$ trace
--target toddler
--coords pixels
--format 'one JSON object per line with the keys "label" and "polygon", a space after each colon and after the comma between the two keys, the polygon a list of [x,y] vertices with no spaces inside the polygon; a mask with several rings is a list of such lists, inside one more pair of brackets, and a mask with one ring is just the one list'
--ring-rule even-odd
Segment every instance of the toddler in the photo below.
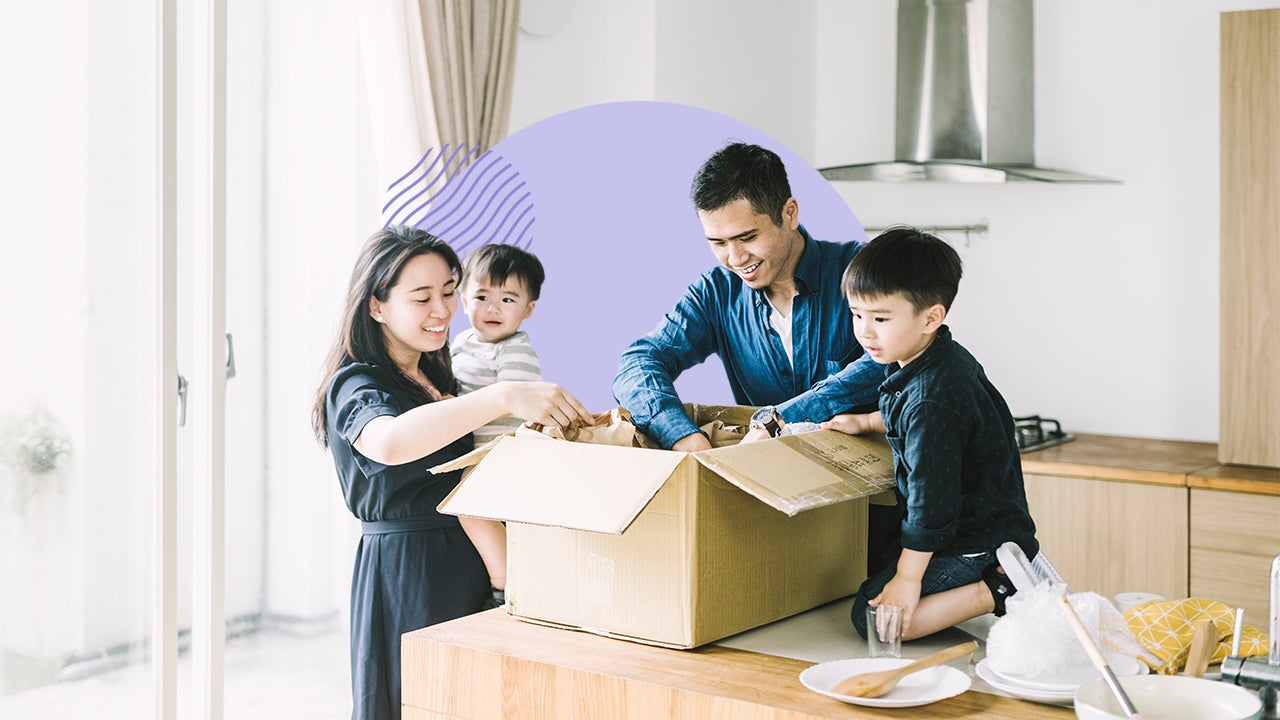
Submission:
{"label": "toddler", "polygon": [[[451,347],[453,368],[461,395],[501,381],[541,381],[540,362],[526,333],[520,330],[521,323],[530,316],[539,297],[545,274],[541,262],[532,254],[510,245],[490,244],[475,250],[463,263],[461,302],[471,326],[454,340]],[[505,595],[506,565],[505,526],[498,521],[460,516],[460,522],[485,563],[493,590],[493,606],[501,606]],[[509,415],[473,431],[477,447],[514,430],[524,421]]]}

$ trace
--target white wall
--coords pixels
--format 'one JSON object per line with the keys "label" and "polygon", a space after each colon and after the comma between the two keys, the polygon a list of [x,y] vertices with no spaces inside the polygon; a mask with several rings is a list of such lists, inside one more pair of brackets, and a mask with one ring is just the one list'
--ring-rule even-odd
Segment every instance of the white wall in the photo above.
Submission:
{"label": "white wall", "polygon": [[[991,233],[960,245],[967,272],[950,321],[959,340],[975,352],[1016,413],[1056,417],[1070,431],[1209,441],[1217,439],[1218,357],[1218,12],[1274,6],[1276,2],[1043,2],[1035,3],[1037,163],[1121,179],[1122,185],[1071,186],[1024,183],[993,186],[840,183],[837,188],[864,225],[990,223]],[[574,5],[557,33],[520,39],[512,129],[580,105],[626,99],[684,101],[731,115],[767,131],[820,166],[890,159],[893,152],[893,122],[896,3],[815,0],[790,17],[769,14],[761,2],[715,8],[656,4],[655,88],[616,84],[572,52],[632,42],[636,28],[611,3]],[[761,103],[779,89],[797,118],[812,119],[811,130],[781,121],[775,104]],[[725,71],[736,61],[755,68],[766,53],[780,68],[762,84],[757,73]],[[808,29],[794,27],[793,17],[812,18]],[[639,53],[636,76],[650,59]]]}
{"label": "white wall", "polygon": [[522,5],[522,26],[541,34],[533,35],[527,30],[521,30],[517,50],[510,127],[513,131],[561,112],[596,103],[629,100],[651,100],[655,98],[656,17],[658,0],[526,0]]}
{"label": "white wall", "polygon": [[666,0],[659,5],[657,31],[657,100],[687,104],[719,112],[747,122],[780,140],[803,157],[811,157],[814,151],[816,58],[813,46],[816,7],[812,0],[786,3],[787,13],[779,13],[777,0],[704,0],[697,2]]}
{"label": "white wall", "polygon": [[[537,36],[522,28],[519,39],[510,128],[512,132],[556,114],[592,104],[633,100],[652,100],[692,105],[749,121],[807,157],[813,151],[815,123],[815,54],[812,46],[816,12],[813,0],[789,2],[787,15],[779,16],[771,0],[643,0],[639,1],[529,0],[522,7],[523,18],[537,12]],[[543,13],[542,6],[560,6],[559,13]],[[547,16],[558,22],[541,22]]]}

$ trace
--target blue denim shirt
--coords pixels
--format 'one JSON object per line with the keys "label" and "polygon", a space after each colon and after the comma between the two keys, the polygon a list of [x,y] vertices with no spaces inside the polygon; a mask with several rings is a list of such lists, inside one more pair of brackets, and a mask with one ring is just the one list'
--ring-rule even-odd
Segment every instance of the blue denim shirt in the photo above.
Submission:
{"label": "blue denim shirt", "polygon": [[970,353],[952,339],[949,328],[943,324],[931,345],[917,358],[902,369],[896,362],[885,366],[886,379],[881,386],[880,408],[894,457],[899,506],[906,509],[902,525],[902,547],[946,556],[991,551],[1006,541],[1015,541],[1029,558],[1038,552],[1034,523],[1028,509],[1012,417],[1004,399],[986,377],[982,367]]}
{"label": "blue denim shirt", "polygon": [[781,340],[768,321],[772,310],[763,291],[752,290],[729,269],[720,266],[702,275],[653,331],[635,342],[623,353],[613,385],[614,399],[630,412],[637,427],[667,448],[698,429],[685,413],[672,383],[683,372],[716,353],[723,363],[736,404],[750,406],[777,405],[785,422],[807,421],[820,422],[859,406],[874,406],[883,371],[858,345],[840,282],[844,270],[861,245],[814,240],[801,225],[805,246],[795,273],[798,295],[793,299],[792,328],[794,366],[789,362]]}

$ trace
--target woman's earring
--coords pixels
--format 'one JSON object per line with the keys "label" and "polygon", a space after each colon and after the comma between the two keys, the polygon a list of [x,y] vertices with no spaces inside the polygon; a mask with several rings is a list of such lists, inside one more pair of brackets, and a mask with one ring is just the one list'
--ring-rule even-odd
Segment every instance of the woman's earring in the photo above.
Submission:
{"label": "woman's earring", "polygon": [[383,322],[383,317],[380,313],[376,318],[377,322]]}

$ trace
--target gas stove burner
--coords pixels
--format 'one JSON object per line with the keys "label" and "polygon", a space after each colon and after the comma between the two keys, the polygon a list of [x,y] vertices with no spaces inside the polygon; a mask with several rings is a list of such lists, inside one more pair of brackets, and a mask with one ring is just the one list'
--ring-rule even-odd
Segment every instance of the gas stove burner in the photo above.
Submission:
{"label": "gas stove burner", "polygon": [[1026,453],[1031,452],[1073,440],[1076,436],[1062,431],[1058,420],[1034,416],[1013,417],[1015,439],[1020,453]]}

